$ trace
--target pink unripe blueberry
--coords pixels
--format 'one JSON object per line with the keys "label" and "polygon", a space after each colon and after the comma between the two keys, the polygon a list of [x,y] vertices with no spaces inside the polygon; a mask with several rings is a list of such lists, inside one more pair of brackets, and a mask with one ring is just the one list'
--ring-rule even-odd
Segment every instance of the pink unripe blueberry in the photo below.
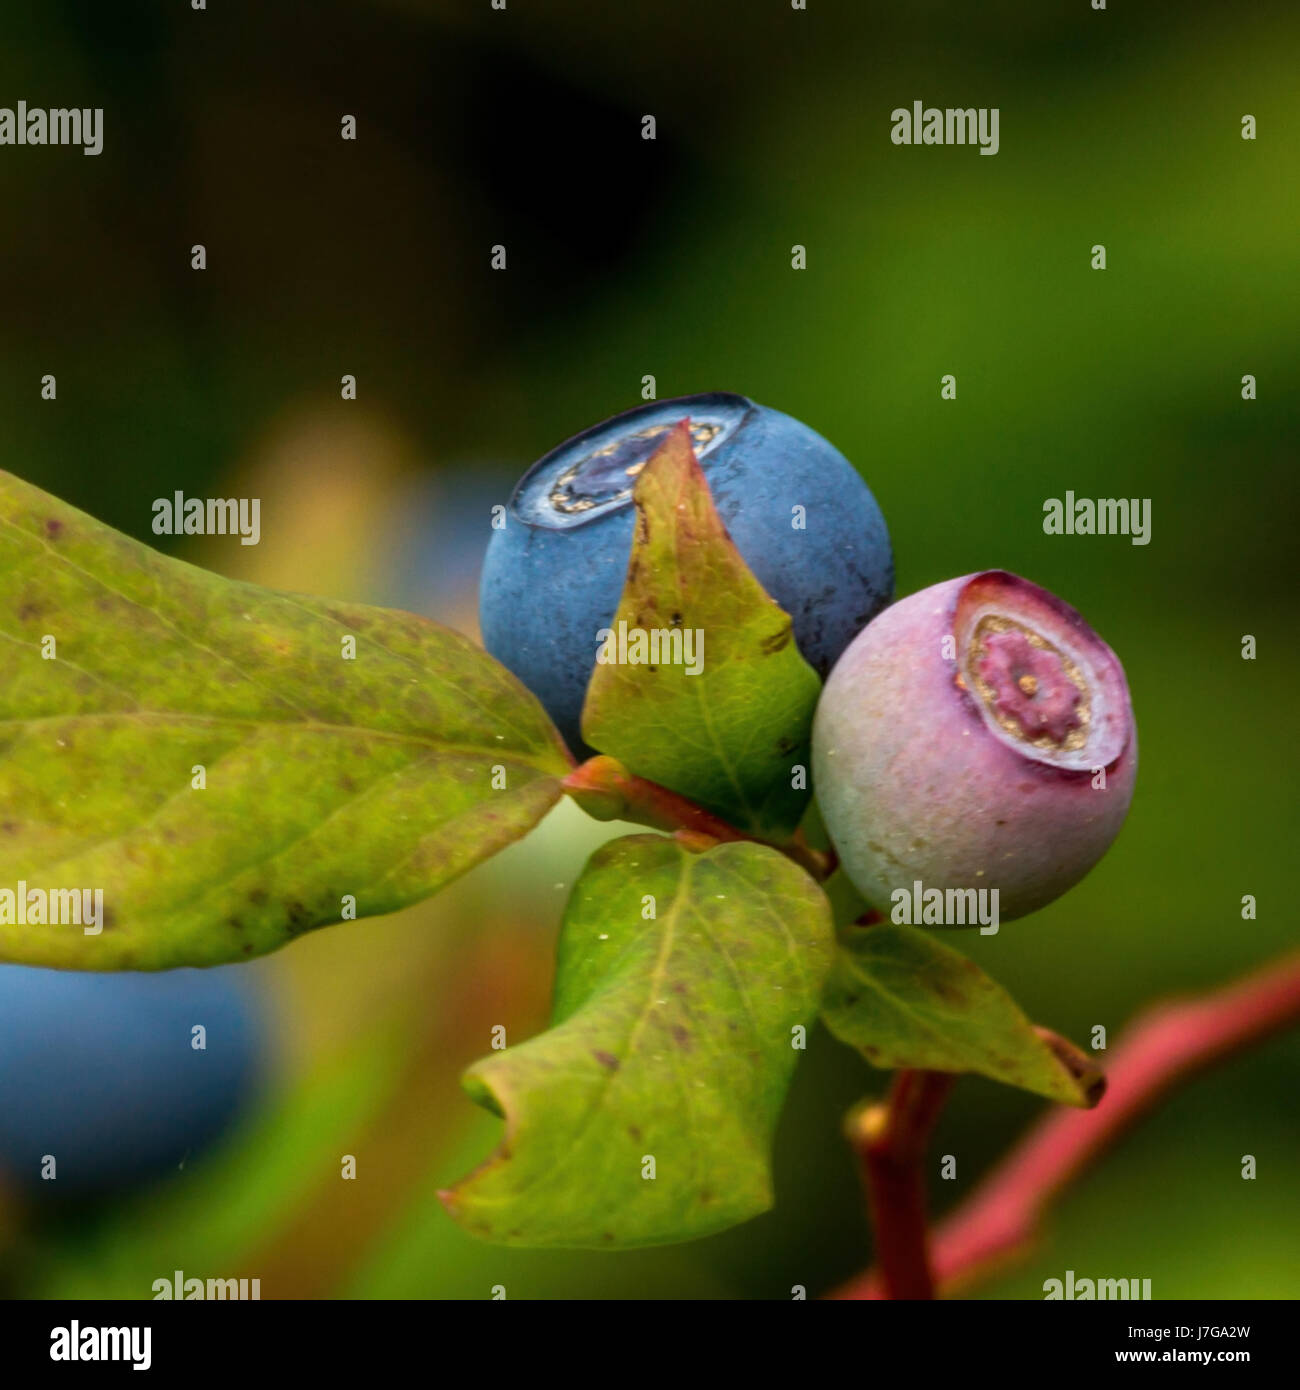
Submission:
{"label": "pink unripe blueberry", "polygon": [[1005,571],[987,571],[935,585],[899,601],[876,617],[850,644],[832,671],[821,696],[813,733],[814,783],[826,826],[849,878],[868,901],[888,915],[894,890],[998,889],[1000,919],[1024,915],[1053,900],[1081,879],[1113,843],[1131,802],[1137,763],[1136,730],[1124,671],[1113,652],[1074,609],[1040,587]]}

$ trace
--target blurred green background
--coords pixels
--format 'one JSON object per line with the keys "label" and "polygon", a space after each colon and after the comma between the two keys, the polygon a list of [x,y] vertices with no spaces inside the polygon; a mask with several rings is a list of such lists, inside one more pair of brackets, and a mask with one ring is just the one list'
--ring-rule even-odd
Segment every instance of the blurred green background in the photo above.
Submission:
{"label": "blurred green background", "polygon": [[[0,104],[103,106],[105,151],[0,149],[0,404],[4,465],[133,535],[231,576],[424,611],[471,633],[488,513],[530,461],[577,429],[638,402],[646,373],[662,396],[733,389],[804,419],[847,453],[874,488],[894,536],[900,594],[973,569],[1006,566],[1058,592],[1087,616],[1125,661],[1140,727],[1142,768],[1129,824],[1106,860],[1074,893],[1032,918],[963,945],[1041,1021],[1083,1042],[1099,1023],[1111,1038],[1152,998],[1222,983],[1294,943],[1295,760],[1291,736],[1300,668],[1294,618],[1300,278],[1300,14],[1293,5],[908,4],[626,0],[618,5],[455,2],[163,5],[55,0],[3,19]],[[799,1071],[778,1139],[775,1211],[731,1233],[679,1248],[624,1254],[514,1252],[475,1243],[442,1214],[435,1190],[487,1154],[500,1126],[464,1099],[456,1079],[501,1023],[515,1039],[544,1026],[562,888],[609,833],[566,804],[534,836],[417,910],[317,933],[256,966],[281,1034],[276,1088],[242,1134],[158,1188],[70,1214],[4,1208],[0,1268],[10,1293],[139,1296],[170,1271],[261,1277],[264,1296],[529,1297],[789,1297],[793,1284],[822,1293],[870,1260],[870,1234],[839,1118],[887,1079],[819,1033]],[[1150,1277],[1155,1297],[1300,1296],[1300,1037],[1289,1035],[1184,1090],[1067,1195],[1033,1258],[981,1293],[1035,1299],[1050,1276]],[[1041,1108],[1036,1101],[970,1078],[959,1084],[934,1149],[957,1156],[957,1181],[933,1184],[936,1211],[951,1207]],[[261,545],[151,536],[152,499],[173,493],[262,498]],[[892,146],[889,111],[914,102],[1001,109],[1001,152]],[[1152,542],[1043,535],[1042,504],[1065,494],[1151,498]],[[358,1181],[338,1180],[343,1153],[357,1155]],[[507,246],[509,271],[489,270],[492,244]],[[357,142],[339,140],[341,114],[357,116]],[[342,374],[356,374],[358,401],[339,400]],[[44,372],[58,376],[58,401],[39,399]],[[1243,893],[1258,896],[1258,921],[1240,919]],[[208,270],[190,270],[192,244],[207,246]],[[956,374],[957,400],[940,400],[942,374]]]}

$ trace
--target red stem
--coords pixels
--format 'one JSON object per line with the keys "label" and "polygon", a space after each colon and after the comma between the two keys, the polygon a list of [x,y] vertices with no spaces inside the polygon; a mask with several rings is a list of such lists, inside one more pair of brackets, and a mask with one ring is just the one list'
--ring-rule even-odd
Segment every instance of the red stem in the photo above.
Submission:
{"label": "red stem", "polygon": [[617,759],[604,755],[597,755],[580,765],[560,782],[563,790],[597,820],[630,820],[672,833],[681,830],[723,841],[736,841],[750,838],[722,819],[668,788],[632,775]]}
{"label": "red stem", "polygon": [[[1283,958],[1220,991],[1198,999],[1159,1005],[1136,1021],[1115,1051],[1105,1101],[1093,1111],[1055,1110],[1041,1119],[966,1201],[938,1226],[931,1243],[937,1287],[945,1294],[965,1286],[1019,1256],[1034,1240],[1046,1208],[1074,1177],[1178,1084],[1300,1019],[1300,953]],[[882,1248],[881,1265],[838,1289],[831,1297],[854,1299],[888,1298],[892,1277]]]}
{"label": "red stem", "polygon": [[934,1290],[927,1249],[925,1149],[955,1078],[949,1074],[920,1070],[901,1070],[896,1074],[888,1102],[858,1110],[849,1117],[849,1133],[857,1152],[875,1233],[883,1296],[892,1299],[932,1299]]}
{"label": "red stem", "polygon": [[[716,841],[752,841],[768,843],[742,831],[678,793],[630,773],[616,758],[599,754],[580,765],[561,781],[561,788],[589,814],[600,821],[626,820],[683,836],[689,843],[702,843],[700,837]],[[821,882],[834,870],[836,859],[832,852],[818,850],[809,845],[798,831],[788,842],[773,845]]]}

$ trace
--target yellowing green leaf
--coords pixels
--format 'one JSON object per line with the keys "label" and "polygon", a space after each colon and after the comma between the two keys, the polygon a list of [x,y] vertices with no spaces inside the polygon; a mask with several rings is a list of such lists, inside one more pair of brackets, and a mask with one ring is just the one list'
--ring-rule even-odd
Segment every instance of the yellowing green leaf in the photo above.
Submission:
{"label": "yellowing green leaf", "polygon": [[970,960],[917,927],[882,924],[851,927],[841,943],[826,989],[822,1016],[831,1032],[877,1067],[975,1073],[1070,1105],[1094,1105],[1105,1087],[1101,1071],[1085,1053],[1051,1034],[1034,1027],[1007,993]]}
{"label": "yellowing green leaf", "polygon": [[[568,761],[541,707],[504,669],[462,637],[411,614],[282,594],[232,582],[153,552],[11,475],[0,473],[0,960],[83,969],[150,969],[238,960],[273,949],[304,931],[342,918],[354,898],[356,916],[390,912],[428,894],[528,830],[556,799]],[[102,890],[103,930],[17,921],[20,882],[30,891]],[[345,659],[344,637],[355,638],[355,659]]]}
{"label": "yellowing green leaf", "polygon": [[790,617],[770,598],[741,558],[718,515],[685,429],[679,425],[645,467],[634,490],[637,521],[628,575],[611,631],[703,634],[697,674],[685,660],[653,664],[598,663],[589,684],[582,724],[584,738],[602,752],[617,758],[633,773],[693,799],[746,831],[772,838],[786,835],[797,825],[808,798],[806,774],[796,786],[795,767],[807,768],[810,729],[821,681],[797,650]]}

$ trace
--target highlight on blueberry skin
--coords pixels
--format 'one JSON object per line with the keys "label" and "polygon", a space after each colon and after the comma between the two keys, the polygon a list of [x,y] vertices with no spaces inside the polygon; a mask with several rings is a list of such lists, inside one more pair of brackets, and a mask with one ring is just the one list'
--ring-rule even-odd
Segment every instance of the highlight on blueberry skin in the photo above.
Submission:
{"label": "highlight on blueberry skin", "polygon": [[1123,667],[1112,651],[1073,608],[1040,587],[1005,571],[988,571],[941,583],[901,600],[874,620],[849,646],[823,689],[813,730],[814,783],[826,826],[849,878],[870,904],[888,915],[894,890],[998,889],[1000,918],[1019,917],[1047,904],[1083,878],[1112,844],[1130,807],[1137,767],[1136,729]]}
{"label": "highlight on blueberry skin", "polygon": [[740,554],[769,595],[791,616],[796,643],[805,659],[824,677],[850,640],[893,596],[893,559],[885,521],[872,493],[845,457],[815,431],[789,416],[730,393],[708,393],[640,406],[582,432],[547,454],[526,473],[508,503],[505,525],[493,532],[485,560],[480,593],[480,620],[485,647],[537,695],[574,751],[583,751],[579,718],[599,645],[597,633],[614,619],[626,576],[634,529],[633,488],[638,475],[673,426],[688,417],[693,444],[719,514]]}
{"label": "highlight on blueberry skin", "polygon": [[[95,973],[0,965],[0,1186],[41,1198],[83,1197],[121,1190],[173,1172],[216,1142],[253,1106],[265,1077],[267,1048],[261,1002],[235,967],[150,973]],[[204,1028],[202,1049],[194,1047],[196,1025]]]}

